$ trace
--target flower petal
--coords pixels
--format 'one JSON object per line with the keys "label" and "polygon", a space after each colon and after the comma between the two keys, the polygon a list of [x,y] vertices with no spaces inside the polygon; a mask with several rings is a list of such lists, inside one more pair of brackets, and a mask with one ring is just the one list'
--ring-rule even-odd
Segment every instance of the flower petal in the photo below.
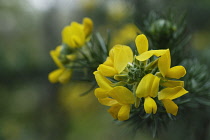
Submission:
{"label": "flower petal", "polygon": [[113,67],[114,65],[112,59],[109,57],[107,57],[106,61],[102,64]]}
{"label": "flower petal", "polygon": [[64,67],[60,60],[59,59],[60,52],[61,50],[61,46],[58,46],[58,48],[57,46],[55,50],[51,50],[50,53],[50,54],[56,65],[60,68],[64,68]]}
{"label": "flower petal", "polygon": [[152,96],[150,97],[155,97],[157,95],[159,88],[159,84],[160,78],[158,78],[158,77],[151,74],[146,74],[148,75],[144,76],[137,87],[136,92],[136,96],[140,98],[143,97]]}
{"label": "flower petal", "polygon": [[184,81],[177,81],[171,80],[167,80],[162,82],[159,84],[165,87],[175,87],[179,86],[184,87]]}
{"label": "flower petal", "polygon": [[147,37],[143,34],[139,35],[138,35],[135,40],[135,43],[139,54],[141,54],[147,51],[148,51],[148,42]]}
{"label": "flower petal", "polygon": [[58,82],[59,76],[63,73],[64,69],[59,69],[55,70],[49,73],[48,78],[51,83],[55,83]]}
{"label": "flower petal", "polygon": [[72,75],[72,70],[68,69],[65,69],[61,75],[60,75],[58,80],[59,80],[60,83],[64,83],[63,84],[68,82]]}
{"label": "flower petal", "polygon": [[128,89],[126,87],[120,86],[116,86],[118,87],[114,87],[109,93],[109,97],[110,96],[118,101],[119,103],[124,104],[134,104],[135,100],[133,93]]}
{"label": "flower petal", "polygon": [[171,78],[179,79],[179,78],[183,77],[186,73],[186,71],[184,67],[182,66],[176,66],[171,68],[170,68],[168,72],[167,72],[165,76]]}
{"label": "flower petal", "polygon": [[181,96],[189,92],[182,87],[180,86],[177,87],[171,88],[166,88],[160,91],[158,95],[158,99],[160,100],[164,99],[168,99],[172,100]]}
{"label": "flower petal", "polygon": [[133,53],[130,47],[123,45],[115,45],[113,49],[114,57],[114,67],[117,71],[119,75],[123,70],[124,70],[128,63],[133,61]]}
{"label": "flower petal", "polygon": [[111,83],[108,79],[103,76],[99,71],[95,71],[93,74],[95,75],[95,78],[100,88],[104,89],[105,90],[111,90],[112,88],[110,85]]}
{"label": "flower petal", "polygon": [[130,111],[130,105],[123,105],[120,109],[118,113],[118,120],[122,121],[127,120],[129,119]]}
{"label": "flower petal", "polygon": [[158,66],[159,70],[161,73],[164,78],[165,76],[168,72],[170,68],[171,64],[171,60],[170,53],[169,49],[167,49],[166,53],[159,58],[158,62]]}
{"label": "flower petal", "polygon": [[85,42],[85,36],[84,32],[82,28],[82,25],[75,22],[72,22],[70,26],[66,26],[62,31],[62,39],[63,43],[65,43],[70,47],[75,48],[83,46]]}
{"label": "flower petal", "polygon": [[108,97],[108,91],[101,88],[96,88],[94,92],[95,96],[98,98],[104,98]]}
{"label": "flower petal", "polygon": [[140,61],[144,61],[148,59],[154,55],[158,57],[165,54],[166,52],[166,50],[149,50],[151,51],[147,51],[136,57],[136,59]]}
{"label": "flower petal", "polygon": [[121,105],[117,104],[112,106],[111,106],[109,110],[108,111],[112,116],[113,118],[118,119],[118,113],[121,107]]}
{"label": "flower petal", "polygon": [[117,104],[120,104],[114,99],[113,99],[106,97],[108,98],[98,98],[98,101],[103,105],[109,106],[113,106]]}
{"label": "flower petal", "polygon": [[97,70],[101,72],[102,75],[109,77],[111,77],[117,74],[118,74],[118,73],[114,67],[105,65],[104,64],[100,64]]}
{"label": "flower petal", "polygon": [[93,23],[91,19],[86,17],[86,18],[83,19],[83,23],[84,29],[83,28],[85,35],[86,39],[92,32],[93,28]]}
{"label": "flower petal", "polygon": [[176,116],[178,111],[178,106],[172,101],[168,99],[162,99],[164,100],[160,100],[163,102],[164,106],[166,109],[167,113],[170,113]]}
{"label": "flower petal", "polygon": [[157,110],[157,106],[155,101],[150,97],[146,97],[145,99],[144,106],[145,112],[149,114],[151,113],[155,114]]}

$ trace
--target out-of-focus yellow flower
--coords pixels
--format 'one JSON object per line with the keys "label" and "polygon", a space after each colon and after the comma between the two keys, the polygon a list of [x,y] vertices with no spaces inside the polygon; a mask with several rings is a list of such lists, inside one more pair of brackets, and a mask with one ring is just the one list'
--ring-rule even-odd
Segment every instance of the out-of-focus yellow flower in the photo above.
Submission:
{"label": "out-of-focus yellow flower", "polygon": [[171,58],[169,49],[167,49],[165,54],[160,57],[158,61],[158,66],[159,70],[163,77],[173,78],[178,79],[182,77],[186,74],[186,71],[184,67],[182,66],[175,66],[171,68],[170,69],[171,65]]}
{"label": "out-of-focus yellow flower", "polygon": [[129,119],[130,112],[131,106],[131,104],[134,104],[135,100],[133,93],[128,89],[126,87],[120,86],[116,86],[118,87],[115,87],[111,90],[108,93],[108,94],[111,98],[108,97],[99,99],[99,102],[104,105],[109,106],[111,106],[109,110],[108,111],[113,117],[114,118],[119,120],[122,121]]}
{"label": "out-of-focus yellow flower", "polygon": [[89,18],[84,18],[83,20],[83,24],[80,24],[76,22],[72,22],[69,26],[64,27],[63,31],[62,32],[62,39],[63,43],[67,44],[69,47],[74,48],[78,48],[83,46],[88,39],[89,41],[89,37],[92,32],[93,28],[93,23],[91,19]]}
{"label": "out-of-focus yellow flower", "polygon": [[70,69],[66,69],[64,65],[63,65],[59,59],[61,48],[61,46],[57,46],[55,50],[50,51],[50,54],[55,63],[58,67],[59,68],[49,73],[48,78],[51,83],[58,83],[56,82],[64,83],[68,82],[71,77],[72,73],[72,70]]}
{"label": "out-of-focus yellow flower", "polygon": [[138,52],[140,55],[135,58],[140,61],[144,61],[148,59],[154,55],[158,57],[161,56],[166,53],[166,50],[149,50],[148,52],[148,46],[149,48],[148,41],[147,37],[143,34],[139,35],[138,35],[135,40],[135,42]]}
{"label": "out-of-focus yellow flower", "polygon": [[120,74],[125,68],[130,61],[130,64],[133,60],[133,53],[129,46],[122,45],[116,45],[110,50],[109,54],[109,58],[108,56],[107,59],[103,64],[99,65],[98,69],[96,69],[102,73],[102,75],[110,77],[114,76],[116,74]]}
{"label": "out-of-focus yellow flower", "polygon": [[158,99],[161,100],[164,105],[164,108],[165,106],[167,112],[173,114],[173,115],[177,115],[178,109],[178,107],[172,100],[177,98],[189,92],[182,87],[180,86],[176,86],[178,87],[170,88],[166,88],[160,91],[158,95]]}
{"label": "out-of-focus yellow flower", "polygon": [[153,98],[157,96],[159,88],[159,84],[160,78],[157,78],[159,77],[152,75],[154,74],[148,74],[142,78],[138,86],[137,87],[136,92],[136,96],[140,98],[144,97],[145,99],[144,106],[144,110],[145,108],[146,113],[151,113],[155,114],[157,110],[157,106],[155,102],[151,97],[153,97]]}
{"label": "out-of-focus yellow flower", "polygon": [[133,24],[126,24],[126,25],[121,28],[121,29],[116,31],[116,32],[113,33],[113,37],[111,42],[111,46],[113,46],[117,44],[127,44],[131,42],[134,42],[132,41],[136,38],[137,34],[137,33],[140,33],[140,30]]}

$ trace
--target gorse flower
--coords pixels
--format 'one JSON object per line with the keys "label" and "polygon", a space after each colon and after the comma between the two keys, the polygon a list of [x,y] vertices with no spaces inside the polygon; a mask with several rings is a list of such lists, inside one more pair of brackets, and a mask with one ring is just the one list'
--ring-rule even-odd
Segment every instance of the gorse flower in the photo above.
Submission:
{"label": "gorse flower", "polygon": [[59,58],[61,50],[61,46],[59,46],[54,50],[50,51],[50,54],[52,58],[58,67],[59,68],[55,70],[50,73],[48,77],[49,81],[53,83],[60,82],[60,83],[64,83],[68,82],[68,81],[70,78],[72,74],[72,70],[70,69],[66,69],[64,65],[62,63]]}
{"label": "gorse flower", "polygon": [[82,25],[76,22],[72,22],[70,25],[65,27],[62,31],[62,45],[58,46],[55,50],[50,51],[50,54],[55,63],[58,67],[59,68],[55,70],[49,74],[48,78],[51,83],[56,83],[58,82],[63,83],[67,83],[71,77],[74,67],[80,67],[81,64],[77,63],[77,60],[81,60],[82,59],[78,52],[80,52],[81,47],[85,45],[90,39],[92,33],[93,27],[93,23],[91,19],[89,18],[85,18],[84,17]]}
{"label": "gorse flower", "polygon": [[80,24],[76,22],[72,22],[70,25],[65,27],[62,32],[62,39],[63,43],[68,45],[71,48],[79,48],[83,46],[88,39],[89,41],[89,37],[93,29],[93,24],[92,20],[88,18],[84,18],[83,20],[83,24]]}
{"label": "gorse flower", "polygon": [[99,71],[105,76],[111,77],[117,74],[119,74],[124,70],[128,63],[131,63],[133,60],[133,53],[129,46],[122,45],[116,45],[110,50],[109,55],[104,63],[99,65],[98,70]]}
{"label": "gorse flower", "polygon": [[133,112],[139,111],[142,106],[147,114],[151,114],[162,113],[162,111],[158,112],[158,108],[164,107],[167,113],[177,115],[178,107],[173,100],[189,92],[183,88],[185,82],[177,80],[182,77],[186,74],[186,69],[182,66],[176,66],[171,68],[171,60],[170,53],[169,49],[159,50],[149,50],[149,44],[147,39],[145,35],[141,34],[136,37],[135,41],[137,49],[139,55],[134,56],[132,51],[129,46],[121,45],[116,45],[110,50],[109,55],[104,63],[100,64],[96,72],[94,72],[96,80],[99,86],[100,87],[95,90],[95,94],[101,104],[112,107],[108,111],[114,118],[122,121],[129,119],[130,109]]}
{"label": "gorse flower", "polygon": [[159,83],[160,79],[158,77],[151,74],[147,74],[147,75],[143,77],[138,85],[137,89],[136,90],[136,96],[140,98],[144,97],[145,101],[144,104],[144,108],[146,112],[147,113],[151,113],[155,114],[157,110],[157,106],[155,102],[152,98],[153,96],[153,98],[157,96],[159,88]]}
{"label": "gorse flower", "polygon": [[99,71],[95,71],[94,74],[97,82],[99,86],[99,88],[96,88],[95,91],[95,95],[98,99],[100,103],[107,106],[111,106],[111,107],[108,111],[115,119],[122,120],[120,121],[126,120],[129,118],[130,110],[131,106],[129,105],[133,104],[135,99],[131,91],[125,87],[122,86],[112,87],[111,86],[112,83],[102,75]]}

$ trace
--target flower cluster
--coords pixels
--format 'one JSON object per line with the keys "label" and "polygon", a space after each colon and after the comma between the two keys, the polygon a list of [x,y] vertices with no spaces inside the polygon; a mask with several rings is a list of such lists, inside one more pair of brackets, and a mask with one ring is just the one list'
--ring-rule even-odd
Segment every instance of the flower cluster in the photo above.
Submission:
{"label": "flower cluster", "polygon": [[72,73],[72,69],[74,66],[75,68],[77,64],[75,63],[74,62],[79,59],[78,57],[80,56],[78,52],[78,49],[82,48],[90,39],[93,28],[93,23],[91,19],[89,18],[84,18],[82,24],[76,22],[72,22],[69,26],[64,27],[64,29],[62,31],[62,45],[58,46],[55,50],[50,51],[50,54],[55,63],[58,67],[59,68],[51,72],[48,76],[49,81],[52,83],[58,83],[56,82],[64,83],[68,82],[71,77]]}
{"label": "flower cluster", "polygon": [[94,72],[95,78],[99,86],[100,87],[95,89],[95,95],[98,99],[101,104],[111,107],[108,111],[114,118],[121,121],[128,120],[130,115],[131,110],[138,110],[142,105],[146,113],[150,114],[163,113],[159,108],[165,107],[165,113],[169,113],[176,116],[178,111],[178,106],[173,100],[189,92],[184,89],[184,81],[177,80],[186,75],[186,69],[182,66],[177,66],[171,67],[171,58],[169,49],[157,50],[148,50],[148,41],[145,35],[141,34],[136,37],[135,42],[137,50],[135,56],[132,50],[129,46],[121,45],[116,45],[110,50],[109,55],[104,63],[99,65],[96,72]]}

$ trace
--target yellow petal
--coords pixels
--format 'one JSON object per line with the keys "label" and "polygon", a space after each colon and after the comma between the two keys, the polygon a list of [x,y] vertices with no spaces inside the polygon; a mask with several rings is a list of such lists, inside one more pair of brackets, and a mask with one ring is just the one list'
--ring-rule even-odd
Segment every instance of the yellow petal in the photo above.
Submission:
{"label": "yellow petal", "polygon": [[102,64],[113,67],[114,66],[113,62],[110,57],[107,57],[106,61]]}
{"label": "yellow petal", "polygon": [[51,83],[55,83],[58,82],[59,76],[63,73],[64,69],[59,69],[55,70],[49,73],[48,78]]}
{"label": "yellow petal", "polygon": [[120,109],[118,113],[118,120],[122,121],[127,120],[129,119],[130,111],[130,105],[123,105]]}
{"label": "yellow petal", "polygon": [[86,38],[92,33],[93,27],[93,23],[91,19],[86,17],[86,18],[83,19],[84,32],[86,37]]}
{"label": "yellow petal", "polygon": [[101,88],[96,88],[94,92],[95,96],[98,98],[104,98],[108,97],[108,91]]}
{"label": "yellow petal", "polygon": [[55,50],[51,50],[50,53],[50,54],[56,65],[60,68],[64,68],[64,67],[60,60],[59,59],[60,52],[61,50],[61,46],[58,46],[58,48],[57,46]]}
{"label": "yellow petal", "polygon": [[95,75],[95,78],[100,88],[104,89],[105,90],[111,90],[112,88],[110,85],[111,83],[108,79],[103,76],[99,71],[95,71],[93,74]]}
{"label": "yellow petal", "polygon": [[166,109],[167,113],[170,113],[176,116],[178,111],[178,106],[172,101],[168,99],[162,99],[164,100],[160,100],[163,102],[164,106]]}
{"label": "yellow petal", "polygon": [[81,25],[75,22],[71,22],[73,23],[69,26],[67,26],[63,29],[62,34],[62,39],[63,43],[67,44],[69,47],[74,48],[80,47],[84,45],[85,41],[85,35]]}
{"label": "yellow petal", "polygon": [[166,88],[160,91],[158,95],[158,99],[160,100],[164,99],[168,99],[172,100],[181,96],[189,92],[182,87],[180,86],[177,87],[171,88]]}
{"label": "yellow petal", "polygon": [[118,101],[119,103],[124,104],[134,104],[135,99],[133,94],[130,90],[125,87],[121,86],[116,86],[118,87],[114,87],[109,93],[109,97],[110,96]]}
{"label": "yellow petal", "polygon": [[98,101],[103,105],[109,106],[113,106],[117,104],[119,104],[115,99],[107,98],[98,98]]}
{"label": "yellow petal", "polygon": [[114,59],[114,67],[117,71],[119,75],[125,68],[130,61],[130,64],[133,60],[133,53],[130,47],[122,45],[116,45],[113,47]]}
{"label": "yellow petal", "polygon": [[167,49],[166,53],[159,58],[158,62],[158,66],[159,70],[161,73],[164,78],[165,76],[168,72],[170,68],[171,64],[171,60],[170,53],[169,49]]}
{"label": "yellow petal", "polygon": [[100,64],[97,70],[101,72],[102,75],[109,77],[111,77],[117,74],[118,74],[118,73],[114,67],[105,65],[104,64]]}
{"label": "yellow petal", "polygon": [[148,59],[154,55],[158,57],[164,55],[166,52],[166,50],[149,50],[151,51],[147,51],[136,57],[136,59],[140,61],[144,61]]}
{"label": "yellow petal", "polygon": [[59,79],[59,82],[63,84],[68,82],[72,75],[72,70],[66,69],[65,69],[61,75],[60,74],[58,81]]}
{"label": "yellow petal", "polygon": [[184,67],[182,66],[176,66],[171,68],[170,68],[166,75],[165,74],[166,77],[178,79],[182,77],[186,74],[186,71]]}
{"label": "yellow petal", "polygon": [[184,81],[176,81],[172,80],[169,80],[162,82],[159,84],[165,87],[174,87],[179,86],[184,87]]}
{"label": "yellow petal", "polygon": [[135,40],[135,43],[139,54],[141,54],[147,51],[148,51],[148,42],[147,37],[143,34],[139,35],[138,35]]}
{"label": "yellow petal", "polygon": [[112,116],[113,118],[118,119],[118,113],[121,107],[121,105],[117,104],[112,106],[111,106],[109,110],[108,111]]}
{"label": "yellow petal", "polygon": [[146,97],[149,96],[153,97],[157,96],[157,95],[159,88],[159,84],[160,78],[158,78],[158,77],[151,74],[148,74],[142,78],[138,86],[137,87],[136,92],[136,96],[140,98],[142,97]]}
{"label": "yellow petal", "polygon": [[150,97],[146,97],[145,99],[144,106],[145,112],[149,114],[151,113],[155,114],[157,110],[157,106],[155,101],[151,98]]}

